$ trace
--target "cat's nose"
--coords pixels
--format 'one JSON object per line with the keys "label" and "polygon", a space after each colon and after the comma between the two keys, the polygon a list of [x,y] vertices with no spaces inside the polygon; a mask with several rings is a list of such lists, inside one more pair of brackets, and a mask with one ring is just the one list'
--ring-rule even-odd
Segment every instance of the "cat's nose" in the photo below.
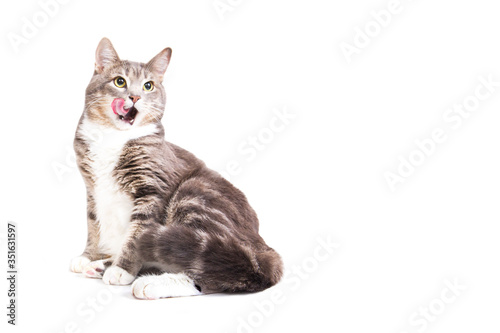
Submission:
{"label": "cat's nose", "polygon": [[133,102],[134,104],[142,97],[138,96],[129,96],[129,97]]}

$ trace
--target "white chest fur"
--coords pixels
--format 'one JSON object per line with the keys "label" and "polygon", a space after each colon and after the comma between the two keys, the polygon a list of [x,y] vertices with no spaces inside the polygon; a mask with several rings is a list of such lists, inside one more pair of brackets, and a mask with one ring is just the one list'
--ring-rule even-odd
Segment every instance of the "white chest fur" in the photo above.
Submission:
{"label": "white chest fur", "polygon": [[119,252],[126,237],[131,218],[133,207],[133,203],[132,198],[121,190],[113,174],[113,172],[120,158],[124,146],[129,140],[155,133],[157,126],[151,125],[140,127],[134,127],[126,131],[121,131],[108,128],[98,124],[93,123],[85,119],[82,124],[79,131],[89,145],[89,157],[92,161],[92,170],[95,177],[94,192],[93,194],[95,203],[97,221],[99,222],[100,230],[99,246],[102,253],[108,254],[114,256]]}

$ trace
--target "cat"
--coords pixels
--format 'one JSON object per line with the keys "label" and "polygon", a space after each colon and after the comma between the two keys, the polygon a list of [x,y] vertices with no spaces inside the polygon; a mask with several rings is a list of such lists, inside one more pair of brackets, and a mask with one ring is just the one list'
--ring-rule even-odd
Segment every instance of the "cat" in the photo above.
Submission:
{"label": "cat", "polygon": [[87,214],[88,236],[84,252],[72,260],[70,270],[92,278],[101,278],[106,285],[132,285],[132,293],[138,299],[148,299],[187,296],[224,292],[255,292],[264,290],[279,282],[283,274],[283,265],[280,255],[266,244],[259,234],[259,221],[243,193],[189,152],[164,140],[164,129],[161,122],[166,102],[166,95],[162,83],[172,52],[170,48],[165,48],[147,63],[139,63],[120,59],[109,39],[103,38],[97,47],[94,73],[86,91],[85,106],[76,131],[74,145],[78,166],[87,190]]}

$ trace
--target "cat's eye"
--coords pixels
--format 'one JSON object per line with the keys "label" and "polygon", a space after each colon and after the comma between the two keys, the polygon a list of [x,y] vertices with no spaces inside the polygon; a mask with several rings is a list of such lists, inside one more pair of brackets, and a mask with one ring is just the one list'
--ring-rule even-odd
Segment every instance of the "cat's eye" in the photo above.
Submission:
{"label": "cat's eye", "polygon": [[119,76],[114,79],[114,83],[117,87],[121,88],[125,87],[126,83],[125,79],[124,78]]}
{"label": "cat's eye", "polygon": [[154,89],[154,85],[153,82],[149,81],[150,82],[146,82],[143,86],[143,89],[146,91],[152,91]]}

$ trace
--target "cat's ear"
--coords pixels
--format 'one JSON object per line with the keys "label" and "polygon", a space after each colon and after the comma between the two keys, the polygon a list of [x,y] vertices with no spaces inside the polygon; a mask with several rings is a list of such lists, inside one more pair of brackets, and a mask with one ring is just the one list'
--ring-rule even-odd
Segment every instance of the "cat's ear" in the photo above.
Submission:
{"label": "cat's ear", "polygon": [[96,56],[95,71],[100,74],[106,67],[120,60],[117,53],[113,47],[113,46],[109,39],[103,38],[100,42],[97,48],[96,52]]}
{"label": "cat's ear", "polygon": [[147,63],[147,68],[150,68],[149,69],[160,77],[160,80],[163,80],[163,77],[169,64],[172,52],[171,48],[166,48],[163,50]]}

